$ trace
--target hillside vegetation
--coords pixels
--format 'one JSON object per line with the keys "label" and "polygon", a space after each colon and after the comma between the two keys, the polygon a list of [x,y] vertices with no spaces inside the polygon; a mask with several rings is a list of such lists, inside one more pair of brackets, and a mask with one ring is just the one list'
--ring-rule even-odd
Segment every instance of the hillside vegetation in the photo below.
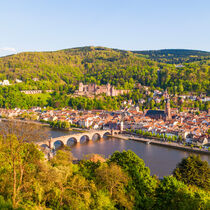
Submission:
{"label": "hillside vegetation", "polygon": [[[144,85],[152,87],[171,88],[171,90],[175,89],[180,92],[184,91],[205,92],[209,91],[209,79],[210,59],[191,63],[186,63],[183,68],[176,68],[176,66],[171,64],[162,63],[145,58],[135,53],[127,51],[117,50],[101,47],[85,47],[81,48],[68,49],[52,52],[27,52],[0,58],[0,80],[7,79],[13,81],[17,78],[26,82],[19,85],[19,89],[54,89],[60,85],[66,84],[75,86],[81,81],[88,83],[94,82],[98,84],[105,84],[109,82],[119,88],[125,88],[132,89],[135,83],[140,83]],[[38,78],[39,82],[34,82],[31,78]]]}
{"label": "hillside vegetation", "polygon": [[[62,147],[56,151],[56,154],[49,160],[44,159],[44,153],[31,141],[44,139],[43,134],[43,128],[30,125],[25,126],[21,124],[16,127],[10,122],[0,127],[5,129],[0,129],[0,209],[50,209],[57,209],[61,210],[72,209],[92,209],[90,210],[109,209],[113,210],[122,209],[149,209],[165,210],[172,209],[184,209],[188,210],[209,209],[210,203],[209,183],[210,173],[209,165],[207,161],[202,161],[199,157],[191,156],[182,160],[176,168],[173,176],[166,176],[160,180],[155,176],[150,176],[150,169],[146,167],[144,161],[131,151],[115,152],[104,162],[97,161],[97,162],[90,161],[94,156],[90,155],[76,164],[73,163],[73,156],[67,147]],[[22,135],[23,129],[26,134]],[[180,172],[184,172],[183,176]]]}
{"label": "hillside vegetation", "polygon": [[145,56],[145,57],[159,62],[163,62],[172,64],[189,63],[191,62],[209,60],[210,58],[210,52],[195,50],[177,49],[164,49],[162,50],[157,50],[139,51],[134,51],[134,53],[141,54]]}

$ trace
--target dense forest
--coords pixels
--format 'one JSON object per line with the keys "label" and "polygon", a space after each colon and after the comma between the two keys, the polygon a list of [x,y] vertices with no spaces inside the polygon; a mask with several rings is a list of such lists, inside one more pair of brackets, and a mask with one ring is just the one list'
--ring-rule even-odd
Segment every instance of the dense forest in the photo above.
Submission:
{"label": "dense forest", "polygon": [[[173,175],[160,179],[156,176],[151,176],[149,168],[145,166],[144,161],[131,151],[115,152],[105,162],[95,161],[91,161],[91,156],[87,157],[75,164],[71,153],[68,148],[63,147],[57,151],[55,156],[48,161],[44,158],[44,154],[33,142],[40,139],[41,135],[40,128],[33,125],[21,125],[14,127],[9,124],[0,126],[0,209],[80,209],[95,209],[99,210],[106,209],[160,209],[164,210],[175,209],[195,210],[202,209],[209,209],[210,205],[210,169],[207,161],[202,161],[199,156],[191,156],[182,160],[173,171]],[[21,134],[24,130],[24,135]]]}
{"label": "dense forest", "polygon": [[198,61],[202,61],[209,60],[210,58],[210,52],[194,50],[178,49],[164,49],[162,50],[157,50],[139,51],[132,51],[141,55],[144,55],[145,57],[155,61],[173,64],[188,63]]}
{"label": "dense forest", "polygon": [[[163,89],[168,88],[175,88],[181,92],[185,91],[202,92],[210,92],[209,78],[210,60],[208,56],[208,58],[201,53],[197,55],[201,58],[199,61],[187,63],[188,61],[184,59],[183,68],[178,68],[173,64],[164,63],[167,59],[171,60],[166,55],[166,60],[159,62],[149,59],[132,52],[101,47],[84,47],[50,52],[26,52],[0,58],[0,80],[7,79],[12,83],[14,83],[15,79],[21,79],[24,83],[16,84],[20,90],[29,89],[59,89],[60,86],[69,85],[74,89],[80,81],[87,83],[107,84],[108,82],[120,89],[124,88],[128,89],[132,89],[136,83],[152,87],[159,87]],[[36,78],[40,81],[33,81],[32,78]],[[178,57],[183,55],[178,54]]]}

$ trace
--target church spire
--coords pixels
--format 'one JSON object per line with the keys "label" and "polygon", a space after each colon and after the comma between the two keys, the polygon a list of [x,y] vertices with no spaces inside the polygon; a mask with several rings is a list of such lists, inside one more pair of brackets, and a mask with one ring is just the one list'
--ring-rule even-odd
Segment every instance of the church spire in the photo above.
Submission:
{"label": "church spire", "polygon": [[170,105],[170,101],[169,96],[167,99],[166,97],[166,101],[165,110],[166,118],[167,120],[171,120],[171,112]]}

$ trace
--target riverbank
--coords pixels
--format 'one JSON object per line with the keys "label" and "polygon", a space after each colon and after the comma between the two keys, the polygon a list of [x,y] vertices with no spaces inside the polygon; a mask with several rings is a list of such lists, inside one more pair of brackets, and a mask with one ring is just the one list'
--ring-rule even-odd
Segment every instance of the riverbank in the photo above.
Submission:
{"label": "riverbank", "polygon": [[151,144],[158,145],[166,147],[174,148],[175,149],[182,150],[190,152],[203,154],[210,155],[210,151],[208,151],[201,149],[197,148],[193,148],[176,143],[172,142],[166,142],[150,139],[142,137],[137,137],[130,135],[124,135],[120,134],[122,135],[113,135],[112,137],[125,140],[130,140],[143,142],[147,144]]}
{"label": "riverbank", "polygon": [[18,119],[14,119],[0,118],[0,121],[5,122],[12,122],[13,121],[22,123],[33,124],[44,126],[50,127],[51,126],[47,123],[37,121],[27,120]]}
{"label": "riverbank", "polygon": [[[0,121],[5,122],[13,121],[23,123],[38,125],[42,126],[51,127],[49,123],[38,121],[28,120],[18,119],[14,118],[16,119],[0,118]],[[70,128],[51,128],[53,129],[57,129],[61,131],[73,131],[83,133],[83,132],[87,132],[89,130],[87,129],[72,127]]]}

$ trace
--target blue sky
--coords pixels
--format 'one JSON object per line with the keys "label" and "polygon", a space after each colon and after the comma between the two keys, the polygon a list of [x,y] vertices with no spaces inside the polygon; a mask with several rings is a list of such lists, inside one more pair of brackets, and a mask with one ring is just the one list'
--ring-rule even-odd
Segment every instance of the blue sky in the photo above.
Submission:
{"label": "blue sky", "polygon": [[83,46],[102,46],[122,49],[133,50],[164,49],[168,48],[195,49],[210,51],[210,0],[0,0],[0,56],[17,52],[28,51],[40,51],[55,50]]}

